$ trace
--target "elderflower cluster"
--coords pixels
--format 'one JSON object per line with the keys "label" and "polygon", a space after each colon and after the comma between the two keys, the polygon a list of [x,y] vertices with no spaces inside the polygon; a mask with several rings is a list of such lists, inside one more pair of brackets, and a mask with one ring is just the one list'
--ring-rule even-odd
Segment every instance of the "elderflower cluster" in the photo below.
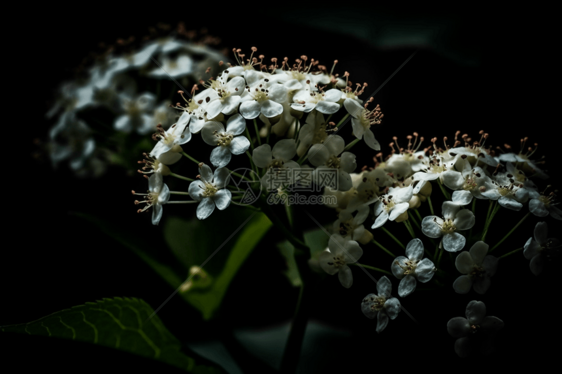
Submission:
{"label": "elderflower cluster", "polygon": [[170,33],[169,28],[161,25],[163,36],[154,36],[148,40],[140,43],[133,39],[117,41],[115,45],[106,47],[87,65],[77,72],[75,79],[64,83],[59,87],[56,100],[46,115],[53,123],[43,150],[49,155],[54,168],[65,161],[78,176],[101,176],[110,164],[127,166],[137,157],[136,150],[145,144],[146,135],[152,132],[157,124],[167,130],[177,119],[177,111],[170,108],[169,93],[177,91],[172,79],[187,85],[200,79],[209,67],[219,69],[219,62],[226,57],[212,48],[219,41],[211,37],[197,38],[194,32],[187,32],[181,23],[175,32]]}
{"label": "elderflower cluster", "polygon": [[[424,138],[415,132],[403,143],[393,136],[389,153],[385,158],[373,132],[382,124],[383,113],[378,105],[373,108],[372,98],[360,99],[367,84],[352,86],[347,71],[341,78],[304,54],[291,65],[288,59],[271,58],[269,65],[253,46],[249,58],[239,49],[233,49],[238,64],[229,66],[214,78],[193,87],[190,93],[178,91],[184,101],[174,106],[182,115],[167,131],[159,124],[153,136],[154,148],[144,156],[142,172],[150,182],[146,200],[134,202],[148,204],[141,212],[153,207],[152,223],[157,225],[162,215],[162,205],[172,203],[197,204],[196,215],[201,221],[217,210],[225,210],[232,204],[263,211],[277,226],[284,225],[266,197],[295,197],[303,188],[322,193],[319,203],[335,210],[328,247],[309,261],[312,267],[337,277],[343,288],[357,287],[357,267],[387,274],[375,281],[377,293],[370,293],[362,299],[361,310],[370,319],[377,318],[376,331],[380,333],[404,310],[399,298],[412,297],[420,282],[436,289],[445,286],[460,294],[475,293],[484,294],[491,286],[491,277],[497,274],[501,259],[524,249],[534,275],[542,271],[546,260],[552,260],[560,247],[560,241],[548,237],[542,222],[524,248],[514,249],[502,243],[530,216],[562,218],[556,197],[556,190],[547,193],[549,186],[541,192],[533,180],[547,176],[530,158],[536,149],[525,150],[525,137],[520,154],[495,151],[488,143],[488,134],[481,130],[478,142],[458,130],[451,144],[445,136],[442,148],[434,137],[424,149]],[[448,324],[451,335],[464,338],[471,329],[478,329],[484,317],[468,317],[469,310],[482,308],[470,303],[467,312],[468,322],[457,320]],[[358,174],[356,157],[351,148],[362,141],[376,152],[374,167],[364,166]],[[500,209],[508,212],[509,219],[528,209],[527,213],[505,234],[496,217]],[[361,248],[375,245],[392,257],[372,265],[358,262],[373,260],[376,251]],[[192,176],[183,176],[171,171],[183,157],[192,168]],[[166,177],[191,182],[179,191],[170,191],[163,181]],[[283,230],[292,243],[303,243],[290,235],[298,226]],[[386,275],[398,279],[397,297],[392,296],[392,282]],[[169,201],[169,195],[189,195],[189,200]],[[287,219],[291,222],[292,203],[285,199]],[[382,238],[392,238],[393,248],[379,243]],[[434,191],[441,191],[442,200],[433,205]],[[490,254],[500,246],[506,251],[500,256]],[[475,350],[456,348],[464,355]],[[349,119],[352,125],[340,134]],[[241,180],[248,187],[240,191]],[[246,199],[249,195],[256,197],[250,203]],[[469,344],[467,339],[456,345]],[[330,118],[340,119],[337,125]],[[406,244],[405,235],[412,236]]]}

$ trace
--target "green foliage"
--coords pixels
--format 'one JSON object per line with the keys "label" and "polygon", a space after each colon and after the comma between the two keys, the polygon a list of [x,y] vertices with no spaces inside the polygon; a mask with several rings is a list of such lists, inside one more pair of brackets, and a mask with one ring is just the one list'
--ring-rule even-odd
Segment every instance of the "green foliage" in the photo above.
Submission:
{"label": "green foliage", "polygon": [[74,340],[96,344],[128,352],[149,358],[155,359],[193,373],[224,373],[220,368],[201,365],[197,360],[183,353],[181,344],[177,338],[171,334],[150,306],[144,300],[124,298],[114,298],[95,302],[91,302],[60,311],[32,322],[2,327],[2,332],[26,333],[30,335],[41,335]]}

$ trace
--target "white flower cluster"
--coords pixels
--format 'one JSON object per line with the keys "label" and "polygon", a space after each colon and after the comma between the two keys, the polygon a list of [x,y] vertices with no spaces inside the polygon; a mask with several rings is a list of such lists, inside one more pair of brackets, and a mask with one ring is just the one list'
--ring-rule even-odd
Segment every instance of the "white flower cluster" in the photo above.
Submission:
{"label": "white flower cluster", "polygon": [[[125,53],[115,53],[110,50],[96,58],[94,63],[79,78],[61,85],[56,101],[47,114],[47,118],[54,118],[55,122],[49,133],[48,152],[54,167],[64,160],[68,160],[70,168],[79,175],[101,175],[105,169],[108,162],[126,164],[125,160],[121,160],[123,151],[112,149],[105,139],[93,136],[94,133],[103,134],[108,131],[100,128],[100,123],[104,122],[111,126],[114,134],[124,133],[129,135],[127,146],[119,147],[126,150],[131,147],[131,140],[135,138],[135,133],[141,136],[151,133],[157,125],[161,125],[166,129],[177,119],[177,112],[170,108],[171,103],[168,99],[169,91],[160,95],[138,90],[140,86],[158,87],[163,86],[171,79],[180,79],[184,84],[199,80],[210,66],[216,70],[224,56],[211,48],[173,37],[166,37],[147,42],[140,47]],[[126,138],[112,136],[112,142],[120,141]]]}

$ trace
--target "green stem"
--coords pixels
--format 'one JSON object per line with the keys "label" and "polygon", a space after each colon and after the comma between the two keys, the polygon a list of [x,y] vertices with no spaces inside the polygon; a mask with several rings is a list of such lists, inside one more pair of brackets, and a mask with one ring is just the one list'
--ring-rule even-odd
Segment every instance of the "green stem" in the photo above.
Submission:
{"label": "green stem", "polygon": [[370,266],[358,263],[353,263],[348,265],[353,265],[358,266],[369,269],[377,271],[385,274],[392,275],[391,273],[385,270],[380,269],[375,267]]}
{"label": "green stem", "polygon": [[383,246],[379,243],[373,239],[372,242],[380,248],[391,256],[391,257],[396,258],[396,256],[390,251]]}
{"label": "green stem", "polygon": [[495,246],[490,249],[488,253],[492,252],[495,248],[499,246],[506,238],[510,236],[525,219],[530,215],[530,211],[511,229]]}
{"label": "green stem", "polygon": [[399,244],[402,249],[405,249],[405,246],[393,235],[385,228],[381,226],[381,229],[387,234],[398,244]]}
{"label": "green stem", "polygon": [[[338,123],[336,126],[339,130],[340,125],[345,121],[346,121],[350,114],[348,112]],[[328,123],[328,121],[325,122]]]}
{"label": "green stem", "polygon": [[[249,152],[250,151],[246,151],[246,154],[249,158],[252,170],[254,172],[258,175],[259,175],[258,169],[255,165],[251,156]],[[254,174],[252,172],[252,180],[256,180],[254,178]]]}
{"label": "green stem", "polygon": [[170,194],[185,195],[189,195],[189,193],[188,192],[178,191],[169,191]]}
{"label": "green stem", "polygon": [[[246,132],[246,136],[250,142],[250,146],[252,151],[254,150],[254,145],[253,140],[250,134],[248,127],[246,127],[245,132]],[[259,138],[259,133],[258,136]]]}
{"label": "green stem", "polygon": [[435,215],[430,196],[427,196],[427,200],[429,204],[431,215]]}
{"label": "green stem", "polygon": [[438,184],[444,196],[447,200],[450,200],[451,198],[450,194],[445,190],[441,182],[440,178],[437,179],[438,183]]}
{"label": "green stem", "polygon": [[360,139],[355,139],[344,148],[343,152],[347,151],[353,147],[356,143],[360,141]]}
{"label": "green stem", "polygon": [[[474,197],[473,196],[472,208],[472,212],[474,216],[475,214],[475,208],[476,204],[475,204],[477,199]],[[473,227],[471,227],[468,238],[471,239],[474,225]]]}
{"label": "green stem", "polygon": [[174,173],[170,173],[169,175],[174,177],[180,179],[192,182],[196,180],[190,178],[179,175]]}
{"label": "green stem", "polygon": [[508,256],[519,251],[523,249],[523,247],[519,248],[515,250],[503,255],[498,258],[498,260]]}
{"label": "green stem", "polygon": [[[261,140],[258,128],[257,121],[255,118],[253,121],[254,122],[254,126],[256,133],[258,145],[261,145]],[[268,132],[268,136],[269,138],[269,134]]]}
{"label": "green stem", "polygon": [[182,154],[189,159],[199,165],[201,163],[195,159],[194,158],[190,156],[186,153],[182,151]]}
{"label": "green stem", "polygon": [[405,221],[402,221],[410,234],[414,240],[416,238],[414,233],[409,223],[408,224],[408,220],[403,220]]}
{"label": "green stem", "polygon": [[237,176],[246,180],[250,182],[254,182],[254,180],[252,180],[247,177],[235,172],[231,171],[228,172],[232,175],[233,175]]}
{"label": "green stem", "polygon": [[482,241],[484,241],[490,226],[492,222],[493,218],[501,206],[500,205],[496,203],[498,205],[496,205],[491,213],[483,234]]}
{"label": "green stem", "polygon": [[417,216],[419,220],[419,221],[421,225],[422,219],[421,214],[419,212],[417,208],[415,209],[413,209],[413,210]]}
{"label": "green stem", "polygon": [[414,224],[415,224],[419,231],[420,230],[421,232],[421,227],[420,225],[415,218],[414,215],[409,214],[409,216]]}

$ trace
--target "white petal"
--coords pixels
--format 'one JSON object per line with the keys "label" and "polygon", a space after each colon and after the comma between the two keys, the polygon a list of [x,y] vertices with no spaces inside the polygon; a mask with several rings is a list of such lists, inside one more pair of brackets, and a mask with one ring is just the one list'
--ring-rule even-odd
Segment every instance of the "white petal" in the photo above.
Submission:
{"label": "white petal", "polygon": [[473,259],[469,252],[465,251],[464,251],[457,255],[457,256],[455,260],[455,266],[456,268],[460,273],[465,275],[470,273],[473,269],[475,264]]}
{"label": "white petal", "polygon": [[223,108],[223,105],[222,100],[218,99],[220,100],[215,100],[210,102],[206,109],[206,114],[208,119],[213,119],[217,117],[221,112]]}
{"label": "white petal", "polygon": [[329,153],[329,155],[333,155],[337,156],[338,155],[344,150],[345,146],[345,141],[341,136],[337,135],[329,135],[325,140],[323,144],[325,146]]}
{"label": "white petal", "polygon": [[[235,112],[239,105],[241,101],[241,97],[236,95],[232,95],[222,100],[222,107],[221,112],[227,115],[229,115]],[[221,100],[216,100],[219,101]]]}
{"label": "white petal", "polygon": [[240,136],[233,138],[231,142],[228,146],[233,155],[239,155],[247,151],[250,146],[250,143],[248,139],[244,136]]}
{"label": "white petal", "polygon": [[353,134],[358,139],[362,139],[365,132],[365,129],[361,123],[362,122],[358,119],[354,118],[351,119]]}
{"label": "white petal", "polygon": [[384,305],[384,306],[386,313],[390,319],[394,320],[398,315],[398,314],[401,310],[401,305],[398,299],[393,297],[392,297],[386,301]]}
{"label": "white petal", "polygon": [[231,152],[229,148],[222,146],[216,146],[211,153],[210,158],[211,163],[216,167],[219,168],[225,167],[230,162],[231,158]]}
{"label": "white petal", "polygon": [[188,188],[189,195],[196,201],[201,201],[202,197],[201,196],[202,191],[204,190],[205,186],[204,182],[200,180],[196,180],[192,182],[191,182]]}
{"label": "white petal", "polygon": [[280,104],[274,101],[270,100],[266,100],[261,103],[260,108],[260,112],[265,116],[268,118],[271,118],[279,115],[283,113],[283,106]]}
{"label": "white petal", "polygon": [[205,219],[211,215],[215,208],[215,203],[209,198],[203,198],[201,202],[199,203],[196,211],[196,215],[199,220],[201,220]]}
{"label": "white petal", "polygon": [[539,254],[539,249],[541,249],[541,245],[535,240],[533,238],[529,238],[525,245],[524,244],[524,249],[523,253],[525,258],[529,260],[530,259]]}
{"label": "white petal", "polygon": [[491,281],[489,276],[485,275],[483,277],[475,278],[473,281],[473,287],[475,292],[479,294],[485,294],[486,292],[489,288],[491,284]]}
{"label": "white petal", "polygon": [[223,188],[229,183],[230,177],[230,172],[225,168],[217,168],[214,173],[213,182],[214,186],[218,188]]}
{"label": "white petal", "polygon": [[334,259],[334,254],[329,252],[322,252],[320,256],[319,257],[319,261],[320,267],[330,275],[332,275],[338,272],[340,268],[336,268],[333,263]]}
{"label": "white petal", "polygon": [[460,294],[465,294],[469,292],[472,286],[472,280],[470,276],[466,275],[461,275],[454,281],[453,285],[454,291]]}
{"label": "white petal", "polygon": [[218,138],[215,136],[215,132],[219,133],[223,133],[225,130],[223,125],[219,122],[214,121],[206,122],[201,131],[201,135],[203,139],[207,144],[215,146],[217,145]]}
{"label": "white petal", "polygon": [[405,297],[409,295],[415,290],[417,283],[417,282],[414,276],[410,274],[407,274],[400,282],[398,288],[398,295],[401,297]]}
{"label": "white petal", "polygon": [[252,119],[257,118],[260,114],[261,112],[260,105],[257,101],[253,100],[249,100],[241,103],[239,109],[240,113],[244,118],[248,119]]}
{"label": "white petal", "polygon": [[344,171],[348,173],[354,172],[357,167],[356,160],[356,156],[353,154],[349,152],[344,152],[341,156],[340,164],[340,168]]}
{"label": "white petal", "polygon": [[442,213],[444,218],[447,219],[454,219],[456,215],[460,208],[460,206],[450,201],[444,201],[442,205]]}
{"label": "white petal", "polygon": [[537,276],[542,272],[543,268],[543,263],[544,263],[542,255],[536,255],[531,259],[530,264],[530,268],[532,273]]}
{"label": "white petal", "polygon": [[358,261],[361,257],[363,255],[363,251],[359,245],[356,241],[351,240],[346,242],[344,247],[345,251],[344,252],[344,256],[346,263],[354,263]]}
{"label": "white petal", "polygon": [[459,190],[462,186],[464,183],[464,179],[461,173],[457,171],[448,170],[441,174],[441,176],[444,185],[453,190]]}
{"label": "white petal", "polygon": [[272,160],[272,152],[270,144],[263,144],[263,145],[256,147],[253,151],[252,155],[252,159],[255,165],[260,168],[266,168]]}
{"label": "white petal", "polygon": [[408,210],[409,206],[409,204],[405,202],[404,203],[396,204],[392,210],[391,211],[389,216],[389,220],[394,221],[399,216]]}
{"label": "white petal", "polygon": [[158,225],[158,224],[161,219],[163,212],[163,208],[161,204],[155,204],[151,207],[153,208],[152,219],[152,224],[154,225]]}
{"label": "white petal", "polygon": [[340,108],[339,104],[327,101],[324,100],[317,103],[315,107],[316,110],[324,114],[333,114],[337,112]]}
{"label": "white petal", "polygon": [[327,147],[323,144],[314,144],[310,149],[308,153],[308,159],[313,166],[320,166],[325,165],[330,155]]}
{"label": "white petal", "polygon": [[381,149],[380,144],[375,138],[374,134],[371,129],[367,129],[366,131],[365,129],[364,135],[363,137],[366,144],[372,149],[376,151],[378,151]]}
{"label": "white petal", "polygon": [[380,312],[379,312],[377,320],[377,325],[376,329],[377,333],[379,333],[383,331],[386,327],[388,324],[389,319],[386,313]]}
{"label": "white petal", "polygon": [[486,313],[486,307],[484,303],[480,301],[473,300],[468,303],[465,313],[469,323],[473,325],[479,325],[485,317]]}
{"label": "white petal", "polygon": [[443,245],[444,249],[450,252],[457,252],[463,249],[465,245],[466,241],[466,239],[463,235],[453,232],[455,233],[451,233],[444,235],[443,240]]}
{"label": "white petal", "polygon": [[417,180],[428,181],[436,180],[439,176],[438,174],[432,173],[420,172],[418,172],[413,175],[412,179],[415,181]]}
{"label": "white petal", "polygon": [[540,244],[545,244],[548,236],[548,230],[547,223],[545,222],[540,222],[535,226],[534,233],[534,237],[536,241]]}
{"label": "white petal", "polygon": [[[270,100],[274,103],[279,103],[286,102],[287,100],[287,96],[288,90],[282,85],[277,84],[270,86],[268,90],[268,96]],[[262,113],[265,113],[262,106]],[[266,116],[271,117],[267,115],[267,113]]]}
{"label": "white petal", "polygon": [[363,106],[359,104],[356,100],[345,100],[343,104],[345,108],[348,112],[353,118],[358,118],[362,115],[364,110],[365,110]]}
{"label": "white petal", "polygon": [[212,199],[216,205],[216,206],[219,210],[223,210],[227,208],[229,205],[231,201],[231,191],[226,189],[220,189],[212,198]]}
{"label": "white petal", "polygon": [[340,90],[336,89],[331,89],[325,92],[325,94],[324,99],[330,102],[337,102],[341,99],[342,95],[342,93]]}
{"label": "white petal", "polygon": [[128,133],[132,130],[132,124],[129,116],[126,115],[122,115],[115,120],[114,125],[115,130]]}
{"label": "white petal", "polygon": [[230,117],[227,122],[226,132],[236,136],[241,134],[245,131],[246,127],[246,122],[244,118],[239,114],[235,114]]}
{"label": "white petal", "polygon": [[396,278],[401,279],[404,277],[404,271],[402,267],[399,265],[405,266],[405,261],[409,260],[406,257],[402,256],[398,256],[393,261],[391,266],[391,270],[393,274]]}
{"label": "white petal", "polygon": [[340,169],[337,169],[337,190],[340,191],[347,191],[351,189],[353,185],[352,183],[351,176],[346,172]]}
{"label": "white petal", "polygon": [[387,212],[383,211],[376,219],[372,227],[370,228],[374,229],[378,228],[382,226],[387,222],[389,217]]}
{"label": "white petal", "polygon": [[388,299],[391,295],[391,291],[392,287],[390,280],[385,276],[382,276],[377,283],[377,291],[379,295],[383,296]]}
{"label": "white petal", "polygon": [[430,260],[426,258],[425,258],[418,263],[416,267],[415,274],[419,282],[425,283],[431,280],[435,273],[433,270],[435,267],[434,263]]}
{"label": "white petal", "polygon": [[523,205],[514,199],[503,196],[498,199],[498,203],[503,207],[512,210],[517,211],[521,210],[521,209]]}
{"label": "white petal", "polygon": [[467,209],[463,209],[457,213],[455,217],[453,222],[455,226],[458,230],[467,230],[473,227],[475,223],[475,217],[471,210]]}
{"label": "white petal", "polygon": [[461,191],[454,191],[452,197],[452,201],[460,205],[466,205],[471,203],[473,198],[473,196],[469,191],[463,190],[459,190]]}
{"label": "white petal", "polygon": [[482,241],[478,241],[470,248],[469,252],[472,259],[476,265],[482,265],[483,262],[488,252],[489,245]]}
{"label": "white petal", "polygon": [[276,143],[273,147],[272,152],[273,157],[277,159],[281,159],[285,161],[291,160],[295,156],[296,152],[296,144],[294,139],[282,139]]}
{"label": "white petal", "polygon": [[406,251],[406,255],[410,260],[414,260],[419,261],[423,258],[424,248],[423,243],[419,238],[415,238],[410,241],[407,245],[405,251]]}
{"label": "white petal", "polygon": [[545,204],[538,199],[531,199],[529,202],[529,208],[530,212],[537,216],[542,217],[546,217],[549,213],[550,212],[546,209]]}
{"label": "white petal", "polygon": [[470,332],[470,325],[467,319],[462,317],[455,317],[448,321],[447,325],[447,329],[450,335],[456,338],[468,336]]}
{"label": "white petal", "polygon": [[214,176],[213,172],[209,166],[205,164],[203,164],[199,169],[199,175],[200,173],[202,179],[200,180],[210,183],[213,181],[213,176]]}
{"label": "white petal", "polygon": [[339,273],[338,271],[338,276],[339,280],[343,287],[348,288],[350,288],[353,282],[353,279],[351,269],[347,266],[345,265],[341,267]]}
{"label": "white petal", "polygon": [[422,232],[427,236],[431,238],[440,238],[443,234],[439,225],[443,225],[443,220],[436,216],[426,216],[422,221]]}

